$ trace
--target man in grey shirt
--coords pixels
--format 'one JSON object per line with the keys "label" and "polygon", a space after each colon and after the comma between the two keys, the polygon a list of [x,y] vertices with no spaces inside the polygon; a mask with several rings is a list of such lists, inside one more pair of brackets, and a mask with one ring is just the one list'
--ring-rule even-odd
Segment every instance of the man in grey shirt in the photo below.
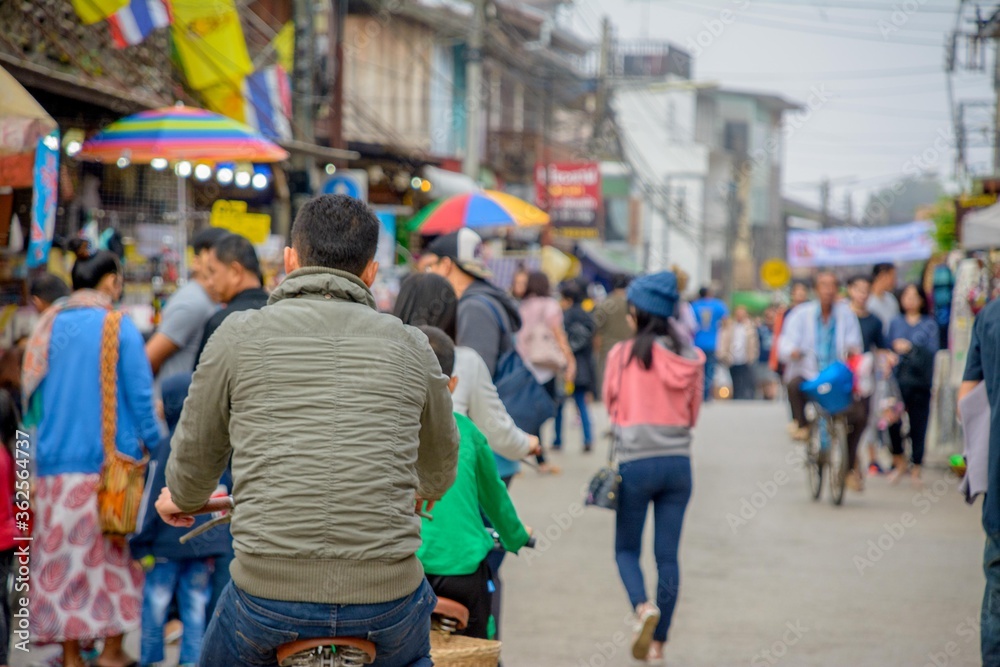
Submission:
{"label": "man in grey shirt", "polygon": [[883,325],[883,334],[887,335],[890,324],[894,318],[900,314],[899,304],[893,292],[896,285],[896,267],[890,263],[881,263],[874,266],[871,284],[871,294],[867,303],[867,308],[869,312],[877,316]]}
{"label": "man in grey shirt", "polygon": [[163,311],[159,327],[146,344],[146,350],[158,387],[161,379],[180,373],[193,371],[197,355],[206,323],[219,308],[209,293],[207,277],[203,269],[204,261],[216,242],[229,234],[225,229],[212,227],[201,231],[195,235],[192,244],[195,255],[191,268],[191,280],[172,295]]}

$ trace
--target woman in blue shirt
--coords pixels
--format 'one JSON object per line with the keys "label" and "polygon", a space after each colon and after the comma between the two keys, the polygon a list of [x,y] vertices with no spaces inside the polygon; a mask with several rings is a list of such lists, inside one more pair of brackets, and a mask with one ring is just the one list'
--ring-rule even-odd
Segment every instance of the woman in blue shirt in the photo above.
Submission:
{"label": "woman in blue shirt", "polygon": [[[46,311],[27,345],[23,378],[28,421],[38,426],[33,451],[36,474],[33,494],[36,522],[32,567],[36,580],[30,600],[33,641],[40,643],[62,643],[65,667],[84,667],[79,642],[103,639],[103,652],[96,663],[104,667],[122,667],[134,662],[123,650],[122,636],[140,626],[143,574],[123,540],[114,540],[101,533],[96,494],[105,455],[102,444],[101,345],[104,323],[123,290],[122,268],[116,256],[105,251],[78,260],[72,271],[74,292],[67,301]],[[142,444],[152,449],[159,442],[160,430],[154,414],[152,395],[153,378],[141,336],[128,317],[122,317],[118,336],[116,448],[134,458],[142,457]]]}
{"label": "woman in blue shirt", "polygon": [[[920,470],[924,453],[926,433],[929,419],[934,358],[939,346],[939,336],[937,324],[929,314],[928,301],[922,287],[916,284],[908,284],[900,291],[899,300],[903,313],[892,320],[889,327],[887,339],[893,351],[898,357],[895,373],[909,420],[909,437],[911,445],[912,478],[915,486],[920,486]],[[894,461],[894,468],[889,477],[891,483],[896,483],[906,468],[901,423],[897,422],[890,427],[891,449]]]}

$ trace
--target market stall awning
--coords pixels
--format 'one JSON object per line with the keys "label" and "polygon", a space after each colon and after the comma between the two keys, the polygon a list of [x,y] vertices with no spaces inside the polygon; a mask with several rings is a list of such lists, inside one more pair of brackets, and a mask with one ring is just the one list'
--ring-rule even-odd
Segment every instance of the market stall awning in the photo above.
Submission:
{"label": "market stall awning", "polygon": [[992,206],[966,214],[961,223],[961,246],[967,250],[987,249],[1000,246],[1000,203]]}
{"label": "market stall awning", "polygon": [[634,255],[633,251],[628,245],[617,246],[590,240],[581,240],[577,247],[577,255],[581,261],[583,274],[589,278],[603,282],[609,283],[616,274],[623,274],[634,276],[643,273],[643,267]]}
{"label": "market stall awning", "polygon": [[0,155],[15,154],[33,150],[40,138],[44,137],[57,127],[57,123],[13,76],[0,66]]}

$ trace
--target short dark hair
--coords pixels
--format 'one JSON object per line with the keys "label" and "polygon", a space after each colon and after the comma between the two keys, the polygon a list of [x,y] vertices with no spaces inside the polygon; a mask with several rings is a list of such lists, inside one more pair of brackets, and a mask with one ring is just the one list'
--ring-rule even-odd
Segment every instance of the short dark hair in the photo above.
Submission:
{"label": "short dark hair", "polygon": [[559,291],[563,298],[569,300],[572,304],[577,305],[583,302],[585,294],[583,287],[577,280],[567,280],[560,284]]}
{"label": "short dark hair", "polygon": [[706,298],[711,295],[711,289],[708,287],[704,287],[700,288],[698,293],[700,298]]}
{"label": "short dark hair", "polygon": [[346,195],[319,195],[303,205],[295,219],[291,234],[292,246],[298,254],[301,267],[316,266],[340,270],[360,276],[376,254],[381,224],[370,208],[362,201]]}
{"label": "short dark hair", "polygon": [[195,254],[199,254],[204,251],[211,249],[221,240],[232,233],[220,227],[208,227],[197,232],[192,239],[191,245]]}
{"label": "short dark hair", "polygon": [[449,377],[453,375],[454,371],[455,355],[455,346],[452,340],[445,332],[438,328],[424,325],[418,327],[427,337],[433,351],[438,360],[442,373]]}
{"label": "short dark hair", "polygon": [[394,308],[393,314],[406,324],[416,326],[428,326],[438,328],[454,340],[456,335],[457,308],[458,300],[453,288],[447,279],[432,273],[412,273],[402,281]]}
{"label": "short dark hair", "polygon": [[625,273],[617,273],[612,278],[612,290],[627,289],[632,279],[630,275]]}
{"label": "short dark hair", "polygon": [[907,289],[914,288],[921,300],[920,315],[930,315],[930,305],[925,289],[918,283],[908,283],[901,288],[896,296],[902,311],[902,298]]}
{"label": "short dark hair", "polygon": [[84,259],[78,259],[73,266],[71,273],[74,290],[87,289],[94,289],[107,274],[118,274],[122,272],[122,266],[120,260],[115,254],[108,251],[99,251]]}
{"label": "short dark hair", "polygon": [[879,263],[874,265],[872,273],[872,279],[873,281],[882,275],[893,271],[896,269],[895,265],[891,263]]}
{"label": "short dark hair", "polygon": [[847,287],[852,287],[857,283],[863,281],[869,283],[871,282],[871,278],[867,275],[863,274],[855,274],[848,279],[847,283]]}
{"label": "short dark hair", "polygon": [[808,291],[810,288],[808,281],[800,279],[795,279],[790,286],[793,291],[796,287],[803,287]]}
{"label": "short dark hair", "polygon": [[220,262],[227,265],[235,262],[254,275],[260,277],[260,264],[255,249],[249,240],[239,234],[229,234],[215,243],[212,249]]}
{"label": "short dark hair", "polygon": [[814,284],[818,284],[821,277],[825,276],[829,276],[833,278],[836,286],[839,288],[841,283],[839,278],[835,271],[831,269],[820,269],[816,274],[814,278]]}
{"label": "short dark hair", "polygon": [[534,271],[528,274],[527,283],[523,298],[536,297],[549,297],[551,294],[551,288],[549,279],[547,275],[540,271]]}
{"label": "short dark hair", "polygon": [[69,296],[70,292],[69,286],[59,277],[51,273],[46,272],[41,274],[32,280],[30,286],[30,296],[35,297],[46,303],[51,304],[63,297]]}

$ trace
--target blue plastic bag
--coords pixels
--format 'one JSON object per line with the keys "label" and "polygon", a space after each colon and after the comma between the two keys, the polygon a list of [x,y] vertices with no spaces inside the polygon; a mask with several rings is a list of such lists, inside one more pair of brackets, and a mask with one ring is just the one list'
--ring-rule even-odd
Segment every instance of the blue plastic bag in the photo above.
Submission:
{"label": "blue plastic bag", "polygon": [[801,383],[801,389],[809,398],[823,409],[832,415],[845,411],[853,403],[853,391],[854,379],[853,374],[846,364],[839,361],[832,364],[819,373],[815,379]]}

